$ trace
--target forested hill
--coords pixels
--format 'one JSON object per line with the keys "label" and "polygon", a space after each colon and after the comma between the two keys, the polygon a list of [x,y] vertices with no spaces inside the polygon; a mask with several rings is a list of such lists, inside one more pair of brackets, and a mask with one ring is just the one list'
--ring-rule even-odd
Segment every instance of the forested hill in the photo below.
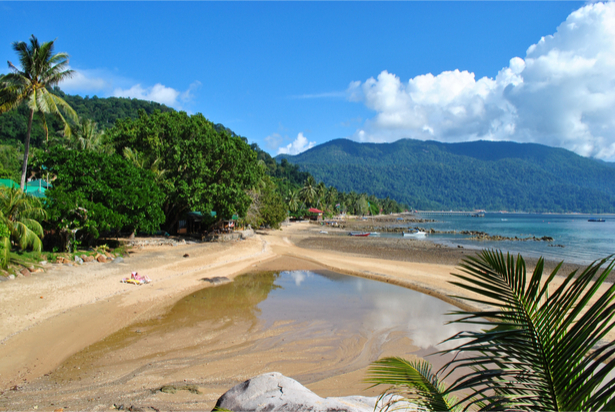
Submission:
{"label": "forested hill", "polygon": [[436,142],[404,139],[388,144],[357,143],[349,140],[339,139],[322,144],[296,156],[278,156],[298,165],[317,179],[344,191],[369,192],[381,198],[389,197],[418,209],[447,209],[467,210],[476,209],[542,212],[587,212],[596,213],[615,212],[615,167],[609,163],[582,157],[567,150],[536,144],[522,144],[511,142],[494,142],[480,141],[448,144]]}
{"label": "forested hill", "polygon": [[[128,98],[107,97],[109,98],[87,97],[66,94],[56,87],[53,92],[63,98],[76,112],[80,118],[94,120],[100,129],[106,129],[112,127],[118,119],[129,118],[136,119],[141,108],[149,115],[158,109],[162,112],[173,111],[173,109],[159,103]],[[26,136],[29,111],[26,105],[22,104],[18,109],[9,111],[0,116],[0,144],[16,145],[24,141]],[[31,140],[34,147],[40,146],[45,139],[45,134],[41,120],[37,119],[33,122]],[[47,120],[50,139],[58,138],[63,127],[60,121],[53,115],[47,115]]]}

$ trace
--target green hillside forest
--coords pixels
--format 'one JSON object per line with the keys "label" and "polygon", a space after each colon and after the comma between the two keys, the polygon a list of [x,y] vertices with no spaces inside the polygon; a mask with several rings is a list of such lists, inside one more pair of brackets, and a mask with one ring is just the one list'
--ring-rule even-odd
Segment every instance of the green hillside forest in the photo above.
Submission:
{"label": "green hillside forest", "polygon": [[[310,215],[309,208],[318,208],[326,218],[342,212],[361,215],[398,212],[408,208],[389,198],[378,199],[371,191],[345,193],[325,184],[287,161],[278,162],[255,144],[221,124],[212,122],[201,114],[189,115],[157,103],[127,98],[107,98],[70,96],[56,87],[46,91],[61,98],[74,109],[79,119],[70,123],[70,133],[66,133],[63,121],[50,113],[43,117],[37,112],[33,119],[26,176],[40,193],[44,180],[53,183],[44,193],[44,201],[28,198],[29,208],[38,210],[36,232],[31,234],[33,244],[22,244],[20,248],[68,250],[79,244],[93,245],[98,238],[133,233],[188,233],[188,220],[193,218],[193,212],[200,212],[203,217],[189,226],[190,234],[200,236],[215,231],[226,219],[238,220],[239,225],[277,227],[288,217],[303,218]],[[0,197],[18,196],[20,192],[8,190],[11,181],[20,182],[24,157],[29,108],[23,103],[17,107],[0,112],[0,177],[6,179],[0,189]],[[0,214],[7,216],[11,211],[3,209]]]}
{"label": "green hillside forest", "polygon": [[316,178],[342,191],[369,191],[378,197],[389,197],[416,209],[429,210],[469,210],[476,209],[536,212],[568,212],[615,213],[615,168],[613,164],[583,157],[567,150],[536,144],[480,141],[448,144],[431,141],[421,141],[406,139],[384,144],[358,143],[343,138],[322,144],[296,156],[278,156],[278,160],[285,158]]}

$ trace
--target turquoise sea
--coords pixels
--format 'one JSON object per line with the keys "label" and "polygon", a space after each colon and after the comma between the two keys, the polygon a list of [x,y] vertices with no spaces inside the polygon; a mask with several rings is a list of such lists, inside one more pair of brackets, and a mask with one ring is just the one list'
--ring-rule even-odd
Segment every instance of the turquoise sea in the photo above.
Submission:
{"label": "turquoise sea", "polygon": [[[486,213],[484,217],[475,217],[456,215],[432,215],[418,216],[436,220],[437,222],[424,223],[419,226],[442,231],[459,231],[468,230],[485,232],[489,234],[523,238],[531,236],[539,237],[548,236],[554,238],[554,242],[518,241],[502,241],[498,242],[469,240],[467,236],[456,234],[434,234],[427,238],[432,241],[454,247],[460,246],[477,249],[492,248],[533,257],[542,256],[549,260],[564,261],[571,263],[586,264],[615,253],[615,215],[553,214]],[[592,218],[601,218],[606,222],[588,222]],[[559,244],[564,247],[552,247]]]}

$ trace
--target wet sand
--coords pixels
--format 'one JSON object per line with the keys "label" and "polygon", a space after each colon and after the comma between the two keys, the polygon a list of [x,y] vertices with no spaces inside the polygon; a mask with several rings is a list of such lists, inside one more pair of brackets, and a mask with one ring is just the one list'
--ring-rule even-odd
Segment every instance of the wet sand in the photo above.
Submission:
{"label": "wet sand", "polygon": [[[359,239],[334,235],[319,235],[320,227],[298,222],[279,231],[267,231],[247,240],[225,244],[197,244],[174,247],[144,248],[120,264],[92,264],[74,268],[64,267],[25,279],[0,283],[2,312],[0,374],[0,409],[5,410],[53,410],[65,406],[72,410],[107,410],[114,404],[149,406],[162,410],[210,410],[219,396],[235,384],[260,373],[278,371],[301,381],[321,396],[372,395],[378,391],[366,392],[363,380],[370,355],[369,337],[345,340],[335,336],[336,348],[331,347],[332,337],[294,339],[291,345],[283,339],[313,325],[279,324],[264,330],[256,318],[232,321],[228,314],[241,307],[241,299],[231,300],[227,306],[212,308],[213,318],[175,331],[171,340],[163,331],[150,335],[136,347],[129,343],[143,332],[153,328],[170,307],[184,297],[212,284],[202,279],[221,277],[232,279],[242,273],[282,270],[328,270],[380,280],[420,291],[462,307],[468,307],[448,294],[468,295],[450,283],[456,264],[473,251],[442,248],[427,242],[390,239]],[[407,356],[416,349],[408,339],[401,336],[379,347],[378,354]],[[152,284],[138,287],[119,283],[133,269],[154,279]],[[202,394],[181,390],[173,394],[155,391],[165,385],[181,386],[194,384]]]}

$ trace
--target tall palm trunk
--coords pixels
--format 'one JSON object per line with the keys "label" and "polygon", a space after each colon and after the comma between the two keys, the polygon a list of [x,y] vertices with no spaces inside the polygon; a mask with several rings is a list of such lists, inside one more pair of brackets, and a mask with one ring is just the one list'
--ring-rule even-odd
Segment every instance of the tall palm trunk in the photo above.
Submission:
{"label": "tall palm trunk", "polygon": [[29,118],[26,138],[25,142],[24,153],[24,158],[22,167],[21,184],[20,183],[21,190],[25,192],[26,179],[27,173],[27,167],[30,141],[32,124],[33,120],[34,113],[34,109],[31,109]]}

